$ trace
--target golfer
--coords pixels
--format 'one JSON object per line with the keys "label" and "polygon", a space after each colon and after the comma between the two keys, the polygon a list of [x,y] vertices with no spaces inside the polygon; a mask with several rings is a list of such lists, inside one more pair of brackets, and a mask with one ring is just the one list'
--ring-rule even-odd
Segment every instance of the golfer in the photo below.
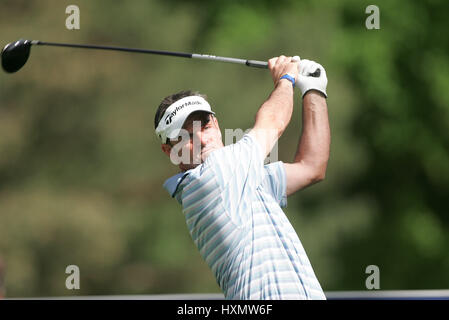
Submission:
{"label": "golfer", "polygon": [[[298,236],[281,208],[287,205],[287,196],[324,179],[329,156],[330,134],[326,101],[327,76],[324,68],[318,63],[293,57],[279,56],[269,60],[268,64],[274,84],[274,90],[257,111],[253,128],[236,143],[224,146],[217,118],[205,98],[201,94],[185,91],[166,97],[159,106],[155,118],[156,135],[161,139],[163,152],[181,169],[180,173],[168,179],[163,186],[182,206],[189,232],[201,255],[212,271],[226,299],[326,299]],[[293,163],[275,162],[264,166],[264,160],[286,128],[291,119],[294,103],[294,87],[299,87],[302,94],[302,131]],[[319,76],[310,75],[320,68]]]}

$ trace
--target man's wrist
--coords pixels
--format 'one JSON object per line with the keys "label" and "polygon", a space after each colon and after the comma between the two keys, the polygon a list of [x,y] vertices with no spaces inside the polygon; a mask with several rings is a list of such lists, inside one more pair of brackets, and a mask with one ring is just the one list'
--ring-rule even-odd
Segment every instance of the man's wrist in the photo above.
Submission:
{"label": "man's wrist", "polygon": [[292,89],[293,89],[293,87],[292,82],[285,78],[281,78],[283,79],[279,79],[277,83],[276,87],[288,87]]}
{"label": "man's wrist", "polygon": [[280,77],[280,80],[286,79],[287,80],[290,82],[291,82],[293,89],[295,86],[296,81],[295,78],[293,76],[287,73],[285,74]]}
{"label": "man's wrist", "polygon": [[304,93],[302,98],[304,99],[306,96],[310,95],[314,96],[313,95],[319,96],[323,98],[327,98],[327,97],[324,93],[317,89],[310,89],[308,90]]}
{"label": "man's wrist", "polygon": [[310,90],[306,92],[306,93],[303,97],[302,102],[303,100],[303,104],[314,104],[314,105],[318,104],[322,104],[322,103],[326,104],[326,99],[325,95],[321,92],[317,90]]}

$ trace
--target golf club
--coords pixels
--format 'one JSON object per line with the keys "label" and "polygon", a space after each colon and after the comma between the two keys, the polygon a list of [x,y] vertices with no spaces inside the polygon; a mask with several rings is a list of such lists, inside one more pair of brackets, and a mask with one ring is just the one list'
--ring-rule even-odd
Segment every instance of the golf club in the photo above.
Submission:
{"label": "golf club", "polygon": [[[263,61],[241,59],[203,54],[187,53],[164,51],[143,49],[95,45],[73,44],[59,43],[45,42],[37,40],[25,40],[21,39],[17,41],[7,44],[3,49],[1,54],[2,62],[2,66],[5,71],[9,73],[13,73],[18,71],[24,66],[28,59],[30,54],[31,45],[50,46],[67,47],[88,49],[107,50],[129,52],[162,55],[207,60],[234,63],[246,65],[252,67],[268,69],[268,63]],[[319,77],[320,73],[320,69],[318,69],[310,76]]]}

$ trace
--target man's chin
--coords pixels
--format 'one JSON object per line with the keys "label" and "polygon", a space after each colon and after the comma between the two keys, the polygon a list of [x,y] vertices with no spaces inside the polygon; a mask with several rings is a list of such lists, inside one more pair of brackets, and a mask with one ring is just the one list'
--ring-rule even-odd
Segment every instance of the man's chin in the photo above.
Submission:
{"label": "man's chin", "polygon": [[193,169],[200,165],[201,164],[195,163],[197,164],[182,164],[180,165],[180,169],[183,171],[185,171]]}

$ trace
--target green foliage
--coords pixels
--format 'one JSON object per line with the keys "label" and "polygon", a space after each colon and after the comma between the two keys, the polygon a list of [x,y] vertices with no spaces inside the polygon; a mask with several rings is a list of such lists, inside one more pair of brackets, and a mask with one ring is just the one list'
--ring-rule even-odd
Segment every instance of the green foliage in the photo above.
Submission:
{"label": "green foliage", "polygon": [[[380,267],[381,289],[432,289],[449,287],[448,267],[449,131],[449,41],[445,33],[447,1],[379,1],[381,30],[366,30],[365,25],[367,1],[346,0],[342,1],[145,1],[27,1],[7,0],[0,3],[0,37],[2,45],[20,38],[39,39],[44,41],[94,43],[211,54],[264,60],[280,54],[295,55],[318,61],[325,66],[329,78],[328,101],[332,133],[331,155],[326,180],[291,197],[286,213],[297,231],[324,290],[364,290],[366,266],[374,264]],[[161,187],[165,179],[177,172],[162,152],[153,131],[154,112],[162,97],[182,89],[199,90],[207,95],[217,113],[221,128],[249,128],[260,105],[272,90],[271,76],[266,71],[225,64],[152,56],[70,49],[33,47],[29,62],[19,73],[11,75],[0,73],[0,259],[5,264],[6,296],[40,296],[86,294],[135,294],[219,292],[216,281],[190,239],[180,207]],[[297,107],[291,124],[279,142],[280,160],[290,161],[295,152],[301,124],[300,100],[296,98]],[[81,30],[71,32],[65,28],[65,9],[70,3],[79,5],[81,12]],[[81,274],[81,289],[76,293],[65,288],[65,267],[71,264],[79,265]]]}
{"label": "green foliage", "polygon": [[[449,8],[446,2],[440,1],[413,3],[405,1],[381,2],[381,30],[365,34],[356,27],[360,20],[354,13],[354,2],[347,2],[342,8],[344,19],[335,53],[346,52],[335,55],[336,61],[345,67],[347,75],[355,80],[357,93],[361,98],[351,126],[352,133],[365,147],[367,166],[347,189],[347,196],[364,194],[373,196],[379,207],[377,220],[366,234],[355,243],[353,238],[340,243],[347,273],[343,280],[346,288],[357,287],[357,280],[349,274],[359,270],[351,258],[357,261],[371,259],[387,270],[384,288],[401,289],[426,288],[444,288],[448,286],[449,278],[442,270],[448,267],[447,248],[449,244],[446,230],[449,222],[447,217],[449,192],[449,134],[447,127],[449,120],[447,100],[449,96],[448,91],[443,89],[449,78],[447,70],[449,43],[447,37],[443,37],[446,21],[444,14]],[[370,248],[378,246],[378,250],[361,250],[361,247]]]}

